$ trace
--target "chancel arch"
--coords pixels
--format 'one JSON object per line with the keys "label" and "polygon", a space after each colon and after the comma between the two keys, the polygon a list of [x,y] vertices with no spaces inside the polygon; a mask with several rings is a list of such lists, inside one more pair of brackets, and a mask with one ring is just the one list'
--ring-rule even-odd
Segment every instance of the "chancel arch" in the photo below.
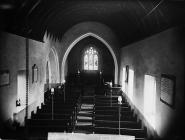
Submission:
{"label": "chancel arch", "polygon": [[65,67],[67,58],[71,50],[77,43],[83,39],[85,39],[85,38],[90,36],[95,38],[102,42],[108,49],[110,52],[113,58],[114,62],[115,71],[114,74],[114,80],[116,85],[118,81],[118,64],[116,56],[113,50],[109,44],[101,37],[96,34],[92,33],[93,32],[89,32],[87,33],[82,35],[77,38],[70,44],[65,53],[62,61],[62,72],[61,76],[62,76],[61,80],[64,81],[65,79]]}

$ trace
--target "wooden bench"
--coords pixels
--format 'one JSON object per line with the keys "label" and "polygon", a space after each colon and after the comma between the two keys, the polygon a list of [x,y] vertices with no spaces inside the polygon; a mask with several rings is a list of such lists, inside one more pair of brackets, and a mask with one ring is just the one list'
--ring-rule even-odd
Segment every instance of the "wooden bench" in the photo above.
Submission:
{"label": "wooden bench", "polygon": [[26,119],[26,129],[29,133],[30,131],[32,132],[36,132],[38,131],[42,133],[47,132],[58,132],[71,131],[73,126],[72,125],[71,121],[69,120],[71,119],[58,119],[52,120],[48,119],[42,120],[38,119],[36,120],[32,119],[28,119],[27,121]]}
{"label": "wooden bench", "polygon": [[[119,121],[114,121],[100,120],[95,120],[94,125],[95,123],[95,127],[108,127],[115,128],[119,128]],[[140,124],[135,121],[120,121],[120,127],[123,128],[132,128],[137,129],[141,128],[141,124]]]}
{"label": "wooden bench", "polygon": [[[34,114],[32,117],[32,119],[52,119],[52,114],[50,113],[40,113],[38,114]],[[53,114],[53,119],[72,119],[71,114]]]}
{"label": "wooden bench", "polygon": [[[73,109],[53,109],[53,113],[62,114],[72,114],[73,113]],[[52,113],[52,109],[48,108],[49,109],[45,108],[47,109],[41,109],[37,110],[37,113]]]}
{"label": "wooden bench", "polygon": [[[100,120],[115,121],[119,121],[119,117],[116,115],[104,115],[100,114],[102,115],[96,114],[94,116],[94,120]],[[122,115],[120,118],[121,121],[137,121],[137,117],[131,116],[133,115],[125,116],[127,115]]]}
{"label": "wooden bench", "polygon": [[[101,115],[101,114],[104,115],[118,115],[119,114],[119,111],[117,110],[109,111],[111,110],[95,110],[94,114],[95,113],[97,116],[98,114]],[[121,111],[120,114],[123,116],[127,115],[125,116],[131,115],[132,117],[133,113],[132,111]]]}
{"label": "wooden bench", "polygon": [[[117,103],[100,103],[102,102],[98,103],[95,102],[95,106],[106,106],[113,107],[111,106],[116,107],[118,107],[121,106]],[[128,107],[128,104],[126,103],[121,104],[122,107],[125,107],[123,106]]]}
{"label": "wooden bench", "polygon": [[[111,106],[113,107],[109,106],[96,106],[94,107],[95,111],[101,110],[99,111],[110,111],[119,110],[119,107]],[[131,108],[129,107],[123,107],[125,106],[122,107],[121,105],[121,111],[131,111]]]}
{"label": "wooden bench", "polygon": [[[145,138],[146,136],[146,130],[142,129],[135,129],[125,128],[121,128],[120,130],[120,134],[123,135],[128,135],[135,136],[137,138]],[[95,133],[100,134],[119,134],[119,130],[118,128],[102,127],[95,127],[94,130]]]}

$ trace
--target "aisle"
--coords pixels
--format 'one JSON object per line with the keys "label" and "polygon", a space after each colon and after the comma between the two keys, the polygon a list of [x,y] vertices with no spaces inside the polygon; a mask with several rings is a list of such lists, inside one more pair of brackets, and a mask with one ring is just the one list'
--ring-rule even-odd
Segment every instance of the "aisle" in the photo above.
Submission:
{"label": "aisle", "polygon": [[88,133],[92,133],[93,129],[93,115],[94,105],[92,104],[82,103],[80,107],[79,112],[77,114],[77,120],[75,125],[75,129],[74,132]]}

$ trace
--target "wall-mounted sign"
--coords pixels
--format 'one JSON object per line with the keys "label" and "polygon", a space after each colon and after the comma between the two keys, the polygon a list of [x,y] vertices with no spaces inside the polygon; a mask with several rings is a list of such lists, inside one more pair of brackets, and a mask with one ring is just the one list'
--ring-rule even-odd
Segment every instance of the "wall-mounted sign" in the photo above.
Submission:
{"label": "wall-mounted sign", "polygon": [[125,82],[127,82],[128,84],[129,72],[129,65],[126,65],[125,78]]}
{"label": "wall-mounted sign", "polygon": [[35,63],[32,67],[32,83],[39,81],[38,80],[38,68],[36,64]]}
{"label": "wall-mounted sign", "polygon": [[163,74],[161,76],[161,86],[160,90],[161,92],[160,96],[160,100],[164,103],[170,106],[170,107],[174,107],[175,101],[175,82],[176,84],[175,76],[171,75]]}
{"label": "wall-mounted sign", "polygon": [[10,84],[10,80],[9,71],[7,70],[4,70],[0,71],[0,86],[5,86]]}

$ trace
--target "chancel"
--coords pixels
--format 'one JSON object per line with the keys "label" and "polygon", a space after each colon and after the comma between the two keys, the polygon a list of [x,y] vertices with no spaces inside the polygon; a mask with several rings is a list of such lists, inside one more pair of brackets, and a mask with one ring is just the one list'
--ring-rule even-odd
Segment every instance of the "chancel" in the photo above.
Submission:
{"label": "chancel", "polygon": [[163,140],[184,140],[185,121],[184,108],[184,79],[185,17],[185,0],[81,0],[79,1],[67,0],[0,0],[0,37],[0,139],[24,139],[37,140],[44,139],[52,140],[56,139],[85,140]]}

